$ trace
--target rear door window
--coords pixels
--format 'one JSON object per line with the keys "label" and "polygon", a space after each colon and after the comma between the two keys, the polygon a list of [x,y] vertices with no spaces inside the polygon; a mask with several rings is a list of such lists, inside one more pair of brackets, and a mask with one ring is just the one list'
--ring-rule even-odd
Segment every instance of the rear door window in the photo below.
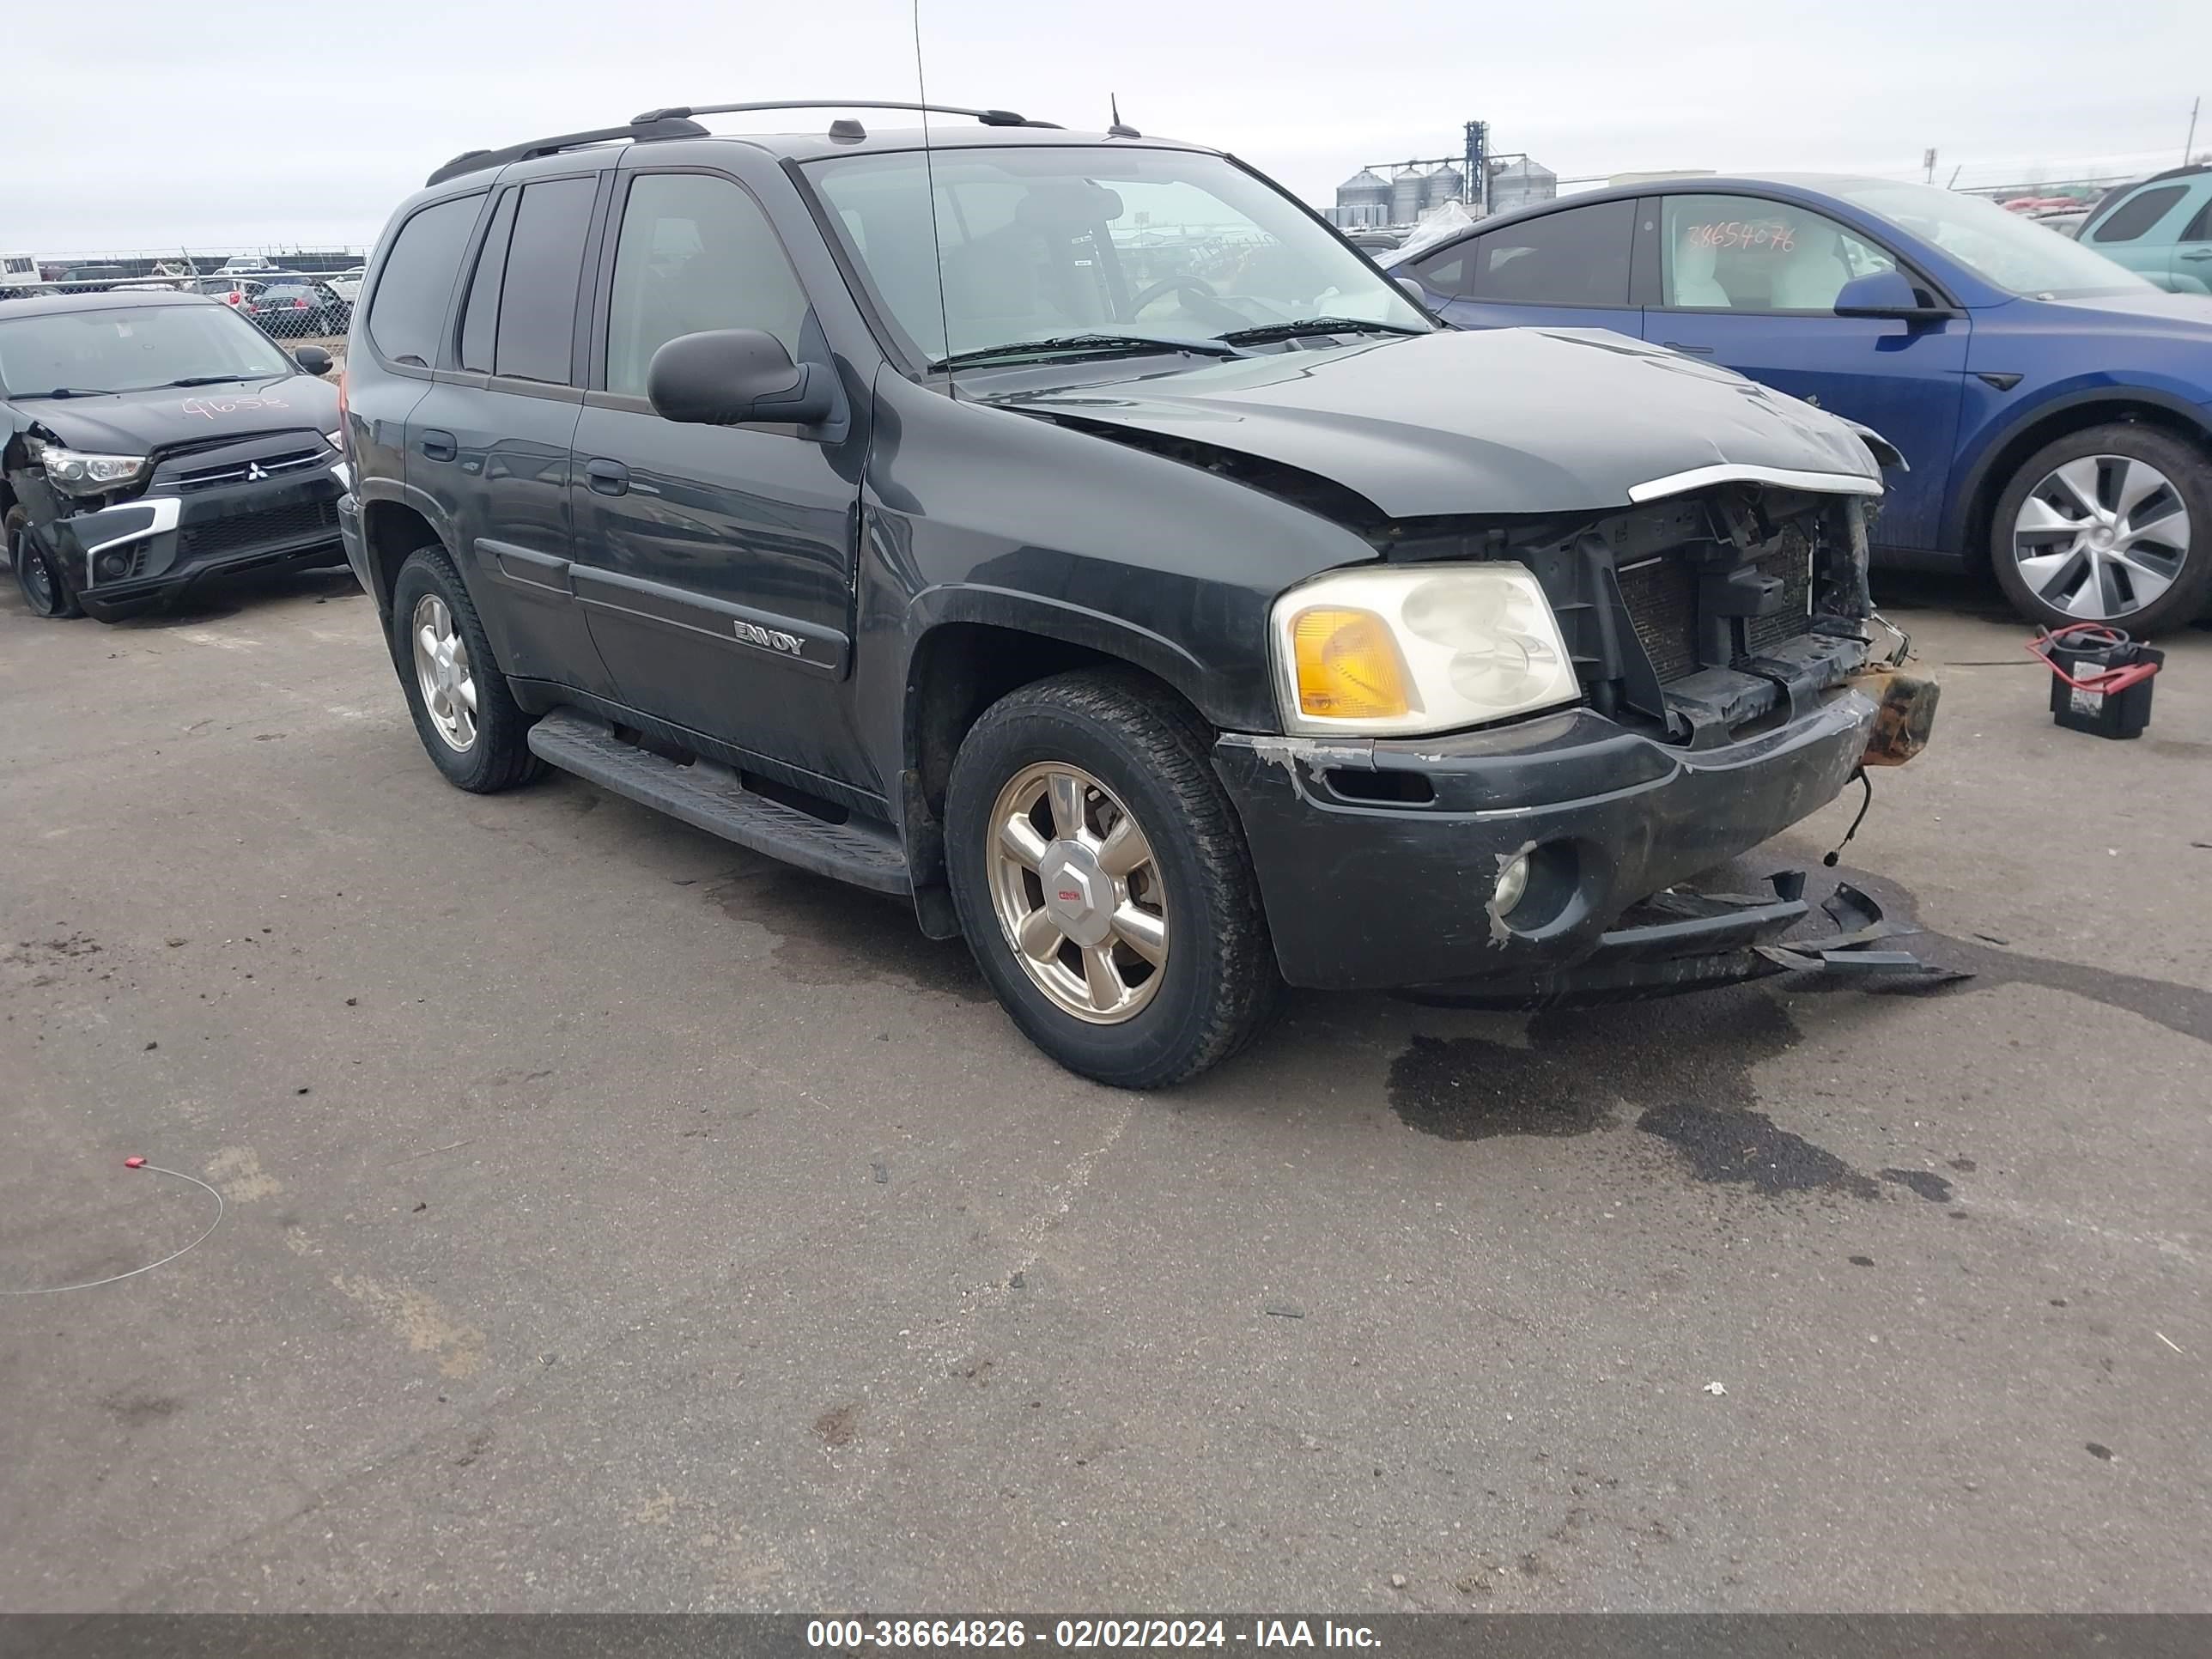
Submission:
{"label": "rear door window", "polygon": [[1631,252],[1636,209],[1635,200],[1625,198],[1547,214],[1474,237],[1451,252],[1458,257],[1450,281],[1431,284],[1459,296],[1494,302],[1595,307],[1626,307],[1629,295]]}
{"label": "rear door window", "polygon": [[392,362],[428,368],[437,362],[439,340],[462,254],[484,198],[480,192],[431,204],[413,215],[401,228],[380,270],[368,321],[368,335],[378,351]]}
{"label": "rear door window", "polygon": [[571,379],[580,276],[598,182],[596,176],[550,180],[525,185],[516,207],[499,303],[493,366],[495,375],[566,385]]}
{"label": "rear door window", "polygon": [[2175,185],[2147,189],[2123,202],[2093,230],[2090,240],[2098,245],[2136,240],[2148,232],[2187,191],[2187,185]]}
{"label": "rear door window", "polygon": [[460,336],[459,365],[463,369],[488,374],[491,371],[500,299],[511,230],[520,191],[510,189],[501,198],[486,234],[465,303]]}

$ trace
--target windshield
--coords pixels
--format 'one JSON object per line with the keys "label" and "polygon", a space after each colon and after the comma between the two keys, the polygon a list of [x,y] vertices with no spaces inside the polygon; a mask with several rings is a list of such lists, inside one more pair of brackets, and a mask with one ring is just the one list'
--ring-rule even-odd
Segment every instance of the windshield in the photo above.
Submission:
{"label": "windshield", "polygon": [[1921,237],[1987,281],[2018,295],[2058,299],[2147,289],[2152,285],[2106,256],[1984,199],[1924,185],[1864,180],[1833,186],[1834,194]]}
{"label": "windshield", "polygon": [[63,387],[88,391],[126,392],[162,386],[192,377],[252,378],[294,374],[293,365],[264,334],[224,307],[194,303],[47,313],[0,321],[0,390],[18,397],[34,397]]}
{"label": "windshield", "polygon": [[[1398,289],[1272,187],[1213,155],[1091,144],[887,153],[825,159],[807,167],[878,307],[927,361],[1054,337],[1106,334],[1214,340],[1252,327],[1322,318],[1422,332],[1431,325]],[[928,209],[933,183],[935,238]]]}

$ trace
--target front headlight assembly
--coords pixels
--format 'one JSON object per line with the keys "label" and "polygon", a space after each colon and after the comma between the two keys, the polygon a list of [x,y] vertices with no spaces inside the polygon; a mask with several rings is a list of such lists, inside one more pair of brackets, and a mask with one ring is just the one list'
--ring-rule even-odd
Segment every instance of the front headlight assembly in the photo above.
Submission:
{"label": "front headlight assembly", "polygon": [[1371,567],[1328,573],[1281,595],[1273,606],[1271,633],[1285,730],[1304,735],[1413,735],[1475,726],[1577,701],[1582,693],[1548,601],[1533,573],[1516,562]]}
{"label": "front headlight assembly", "polygon": [[51,483],[65,493],[74,495],[94,495],[106,493],[132,483],[143,475],[149,463],[148,456],[80,453],[52,443],[35,442],[30,452],[40,463]]}

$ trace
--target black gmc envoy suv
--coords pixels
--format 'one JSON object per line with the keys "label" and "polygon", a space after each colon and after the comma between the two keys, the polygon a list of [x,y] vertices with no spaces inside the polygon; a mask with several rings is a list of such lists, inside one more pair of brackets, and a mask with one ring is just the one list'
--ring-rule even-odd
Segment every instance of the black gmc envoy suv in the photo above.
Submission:
{"label": "black gmc envoy suv", "polygon": [[[908,900],[928,935],[962,935],[1014,1021],[1065,1066],[1122,1087],[1172,1084],[1231,1054],[1259,1027],[1279,986],[1393,988],[1504,1005],[1680,988],[1815,961],[1774,943],[1808,915],[1793,881],[1763,899],[1697,894],[1677,886],[1828,803],[1863,764],[1917,749],[1933,705],[1869,604],[1866,517],[1893,453],[1878,436],[1719,368],[1601,331],[1448,331],[1310,210],[1231,156],[1129,131],[1085,136],[992,109],[883,132],[854,117],[918,106],[866,103],[660,109],[624,125],[457,157],[396,212],[374,258],[350,339],[342,432],[354,483],[337,509],[349,560],[378,606],[422,744],[460,788],[498,791],[552,763],[747,847]],[[805,135],[716,137],[693,118],[774,108],[848,111]]]}

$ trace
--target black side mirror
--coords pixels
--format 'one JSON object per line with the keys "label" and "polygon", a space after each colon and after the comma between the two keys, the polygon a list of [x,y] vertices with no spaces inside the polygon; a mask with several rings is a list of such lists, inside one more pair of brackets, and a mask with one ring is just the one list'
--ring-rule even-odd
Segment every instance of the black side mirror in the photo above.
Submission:
{"label": "black side mirror", "polygon": [[830,370],[817,364],[795,364],[782,344],[768,332],[754,330],[716,330],[675,337],[659,348],[647,366],[647,393],[656,412],[671,422],[715,425],[769,422],[812,425],[828,419],[836,408]]}
{"label": "black side mirror", "polygon": [[328,374],[333,367],[333,359],[327,350],[319,346],[310,344],[299,347],[293,354],[295,361],[301,368],[310,374],[320,377]]}
{"label": "black side mirror", "polygon": [[1920,323],[1943,320],[1955,314],[1949,307],[1926,304],[1922,295],[1903,273],[1893,269],[1869,273],[1847,282],[1838,292],[1832,307],[1836,315]]}

